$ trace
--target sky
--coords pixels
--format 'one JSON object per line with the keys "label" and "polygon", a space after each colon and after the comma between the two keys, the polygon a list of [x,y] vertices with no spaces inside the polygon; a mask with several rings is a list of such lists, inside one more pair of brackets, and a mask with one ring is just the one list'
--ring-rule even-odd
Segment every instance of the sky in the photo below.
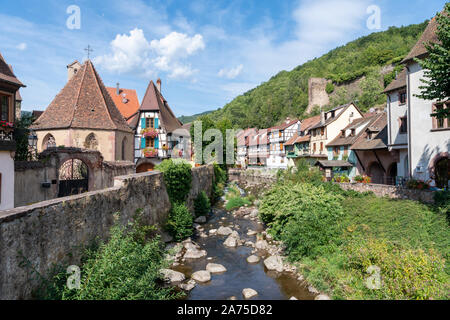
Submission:
{"label": "sky", "polygon": [[23,99],[22,110],[28,111],[45,109],[67,82],[67,65],[75,60],[82,61],[88,58],[85,49],[88,45],[93,48],[90,57],[106,86],[115,87],[119,81],[121,88],[136,89],[141,102],[149,81],[161,78],[163,94],[177,116],[194,114],[220,108],[237,96],[268,80],[282,70],[289,70],[348,42],[371,33],[385,30],[390,26],[399,26],[422,22],[431,18],[444,7],[446,0],[324,0],[271,1],[261,0],[168,0],[164,1],[142,0],[14,0],[0,0],[0,51],[8,63],[12,64],[15,74],[27,87],[20,91]]}

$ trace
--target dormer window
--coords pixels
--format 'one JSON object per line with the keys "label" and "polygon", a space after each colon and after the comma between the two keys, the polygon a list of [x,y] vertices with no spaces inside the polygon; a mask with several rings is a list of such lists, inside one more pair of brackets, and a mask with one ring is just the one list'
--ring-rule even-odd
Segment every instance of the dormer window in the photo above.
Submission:
{"label": "dormer window", "polygon": [[331,114],[331,117],[334,118],[335,116],[335,112],[334,110]]}
{"label": "dormer window", "polygon": [[351,129],[351,135],[352,137],[355,136],[356,130],[355,129]]}
{"label": "dormer window", "polygon": [[341,137],[344,138],[346,137],[345,130],[341,130]]}

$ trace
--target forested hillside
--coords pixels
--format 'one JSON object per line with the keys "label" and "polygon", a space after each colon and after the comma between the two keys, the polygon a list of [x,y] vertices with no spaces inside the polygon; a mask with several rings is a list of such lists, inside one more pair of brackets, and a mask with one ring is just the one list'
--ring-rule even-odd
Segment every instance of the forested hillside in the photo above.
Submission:
{"label": "forested hillside", "polygon": [[189,116],[188,116],[183,115],[177,118],[184,124],[190,123],[194,121],[198,118],[205,115],[212,113],[214,111],[207,111],[202,113],[196,114]]}
{"label": "forested hillside", "polygon": [[[423,23],[399,28],[393,26],[386,31],[374,33],[351,42],[341,47],[336,48],[323,56],[310,61],[290,71],[282,71],[268,81],[238,97],[222,108],[209,115],[214,119],[229,118],[235,127],[253,127],[266,128],[274,125],[288,116],[293,117],[305,117],[304,113],[308,105],[308,79],[312,77],[320,77],[330,79],[334,82],[326,89],[330,93],[335,91],[331,100],[330,107],[338,104],[345,103],[347,99],[357,100],[361,109],[366,110],[385,101],[385,97],[381,92],[401,68],[398,64],[414,45],[429,21]],[[338,85],[344,84],[365,76],[359,85],[363,94],[350,94]],[[390,73],[383,75],[381,71],[383,67],[389,65],[397,66]]]}

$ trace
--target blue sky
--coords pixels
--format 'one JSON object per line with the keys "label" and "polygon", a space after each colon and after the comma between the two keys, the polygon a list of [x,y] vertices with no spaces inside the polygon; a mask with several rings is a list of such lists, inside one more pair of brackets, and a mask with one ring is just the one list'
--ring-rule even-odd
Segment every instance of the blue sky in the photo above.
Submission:
{"label": "blue sky", "polygon": [[[135,88],[141,101],[149,80],[161,77],[163,94],[177,115],[189,115],[221,107],[238,95],[256,86],[282,70],[289,70],[336,47],[372,32],[384,30],[393,25],[398,26],[422,22],[444,8],[445,0],[303,0],[291,1],[241,0],[182,1],[172,0],[163,1],[139,0],[73,0],[69,1],[61,0],[0,0],[0,52],[13,67],[16,74],[27,87],[21,91],[23,99],[23,110],[44,110],[67,82],[66,65],[75,60],[83,61],[86,57],[85,49],[88,44],[93,48],[92,59],[105,84],[113,87],[118,81],[123,88]],[[80,8],[80,29],[69,29],[66,23],[70,15],[66,9],[73,4]],[[374,4],[380,9],[381,25],[379,30],[369,29],[366,22],[374,11],[366,12]]]}

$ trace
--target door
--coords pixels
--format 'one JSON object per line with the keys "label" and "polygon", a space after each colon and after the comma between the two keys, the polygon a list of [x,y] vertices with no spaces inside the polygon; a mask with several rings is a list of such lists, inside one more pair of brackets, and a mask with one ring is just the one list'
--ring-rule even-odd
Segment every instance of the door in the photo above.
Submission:
{"label": "door", "polygon": [[435,171],[436,175],[436,186],[439,188],[444,188],[448,187],[448,181],[450,177],[450,162],[448,158],[443,158],[437,162]]}

